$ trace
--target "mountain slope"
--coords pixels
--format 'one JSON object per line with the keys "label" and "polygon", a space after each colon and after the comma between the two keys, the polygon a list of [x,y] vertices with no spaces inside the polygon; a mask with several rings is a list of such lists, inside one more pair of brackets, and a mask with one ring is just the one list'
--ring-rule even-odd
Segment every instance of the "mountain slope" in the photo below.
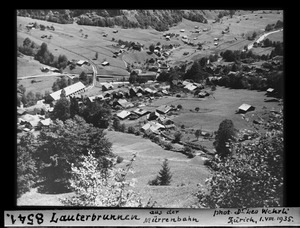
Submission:
{"label": "mountain slope", "polygon": [[181,22],[183,18],[202,23],[207,23],[207,19],[216,19],[227,14],[231,13],[227,10],[120,10],[87,9],[57,10],[31,10],[23,9],[17,11],[17,15],[20,16],[30,17],[34,18],[63,24],[68,23],[73,23],[75,22],[81,25],[88,25],[104,27],[113,27],[116,25],[125,28],[147,28],[151,27],[159,31],[165,31]]}

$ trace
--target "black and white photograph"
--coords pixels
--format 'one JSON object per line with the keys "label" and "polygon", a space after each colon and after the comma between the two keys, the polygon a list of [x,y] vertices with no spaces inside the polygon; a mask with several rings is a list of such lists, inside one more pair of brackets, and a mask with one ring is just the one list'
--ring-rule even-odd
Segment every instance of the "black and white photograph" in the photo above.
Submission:
{"label": "black and white photograph", "polygon": [[196,208],[201,209],[279,207],[284,207],[285,158],[284,153],[284,9],[200,9],[16,9],[16,16],[16,113],[16,202],[17,206],[98,207],[125,208]]}

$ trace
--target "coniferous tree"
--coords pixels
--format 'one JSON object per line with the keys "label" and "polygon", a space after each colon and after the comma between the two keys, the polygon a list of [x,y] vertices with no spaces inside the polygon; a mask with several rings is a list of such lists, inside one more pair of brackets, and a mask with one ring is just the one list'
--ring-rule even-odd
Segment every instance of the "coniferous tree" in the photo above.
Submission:
{"label": "coniferous tree", "polygon": [[162,169],[160,170],[157,178],[158,180],[159,185],[170,185],[171,180],[172,176],[168,163],[168,159],[165,159],[162,165]]}

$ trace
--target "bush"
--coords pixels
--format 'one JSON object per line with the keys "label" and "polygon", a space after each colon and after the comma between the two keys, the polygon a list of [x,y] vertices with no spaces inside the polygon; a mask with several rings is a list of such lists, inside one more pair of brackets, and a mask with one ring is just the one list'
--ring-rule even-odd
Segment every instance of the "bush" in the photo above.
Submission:
{"label": "bush", "polygon": [[195,154],[192,148],[188,146],[185,146],[184,149],[184,153],[188,156],[186,157],[191,158],[195,157]]}
{"label": "bush", "polygon": [[72,177],[70,181],[71,186],[75,193],[75,196],[74,196],[60,200],[67,206],[95,206],[118,207],[145,207],[150,205],[142,204],[141,197],[137,193],[130,189],[133,184],[134,183],[126,180],[126,175],[130,172],[132,172],[132,164],[135,158],[135,154],[125,169],[118,169],[114,167],[107,172],[103,173],[97,159],[94,156],[92,151],[86,156],[82,156],[82,161],[76,166],[72,164]]}
{"label": "bush", "polygon": [[121,163],[124,159],[123,157],[119,156],[117,156],[117,160],[116,161],[117,163]]}
{"label": "bush", "polygon": [[126,130],[126,125],[125,124],[121,124],[119,130],[121,132],[125,132]]}
{"label": "bush", "polygon": [[135,128],[133,126],[129,126],[128,129],[128,133],[135,134],[136,132]]}
{"label": "bush", "polygon": [[182,109],[183,108],[181,104],[178,104],[177,107],[177,109]]}
{"label": "bush", "polygon": [[177,132],[174,134],[174,138],[173,142],[176,143],[180,142],[180,141],[182,137],[182,133],[181,132]]}
{"label": "bush", "polygon": [[158,186],[159,185],[158,176],[155,176],[157,177],[152,180],[149,180],[148,183],[148,185],[154,186]]}
{"label": "bush", "polygon": [[157,136],[156,135],[153,139],[153,142],[159,144],[160,142],[160,138]]}
{"label": "bush", "polygon": [[167,143],[164,145],[166,150],[172,150],[173,148],[173,147],[171,143]]}
{"label": "bush", "polygon": [[113,120],[113,127],[115,131],[119,131],[120,130],[120,126],[121,126],[119,118],[115,117]]}

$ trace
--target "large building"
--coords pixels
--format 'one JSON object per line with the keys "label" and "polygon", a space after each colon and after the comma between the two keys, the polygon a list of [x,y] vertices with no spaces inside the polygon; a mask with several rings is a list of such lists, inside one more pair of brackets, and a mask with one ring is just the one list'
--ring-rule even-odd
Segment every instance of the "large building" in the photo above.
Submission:
{"label": "large building", "polygon": [[[72,95],[76,95],[81,93],[85,91],[85,86],[82,82],[78,82],[76,83],[71,85],[64,88],[63,89],[65,92],[66,97],[68,97]],[[45,100],[48,102],[56,101],[60,99],[60,94],[61,96],[62,89],[48,95]]]}

